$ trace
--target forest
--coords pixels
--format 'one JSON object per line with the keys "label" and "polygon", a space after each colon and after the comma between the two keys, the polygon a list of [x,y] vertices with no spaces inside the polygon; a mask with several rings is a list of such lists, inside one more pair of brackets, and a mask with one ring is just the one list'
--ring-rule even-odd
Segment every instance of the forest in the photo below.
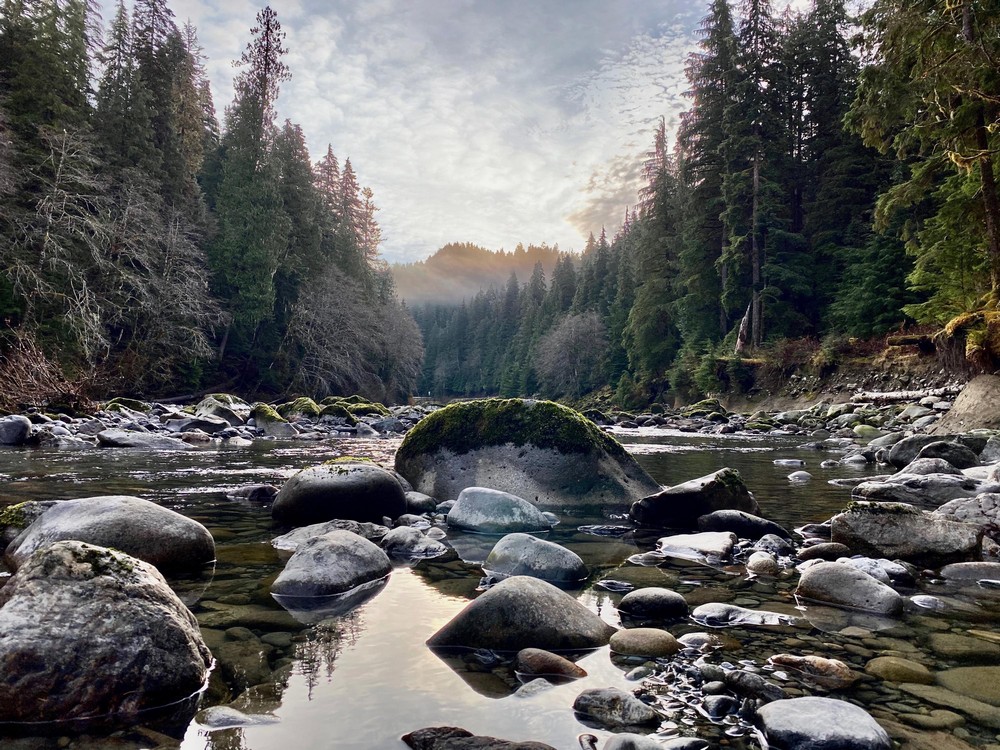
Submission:
{"label": "forest", "polygon": [[994,162],[1000,141],[1000,10],[984,0],[873,0],[854,18],[841,0],[816,0],[807,12],[778,12],[769,0],[711,0],[686,70],[688,105],[675,134],[661,120],[643,164],[644,186],[616,229],[596,227],[580,254],[539,243],[504,253],[457,241],[421,263],[391,269],[379,256],[380,233],[373,193],[330,147],[311,157],[301,126],[278,116],[277,97],[290,76],[281,24],[271,7],[259,11],[237,66],[233,99],[218,118],[195,27],[178,24],[164,0],[120,1],[104,25],[91,0],[2,0],[0,21],[0,382],[17,384],[2,395],[7,402],[123,394],[151,397],[222,388],[249,395],[357,393],[395,401],[415,392],[443,397],[495,394],[573,398],[609,386],[620,404],[746,387],[751,367],[798,346],[828,359],[849,342],[910,328],[959,335],[965,362],[988,370],[1000,363],[1000,211]]}
{"label": "forest", "polygon": [[396,297],[390,272],[378,254],[380,236],[372,190],[361,187],[349,157],[341,163],[330,147],[313,162],[300,125],[280,119],[274,104],[291,73],[283,60],[285,35],[272,8],[260,10],[237,68],[234,97],[220,127],[195,28],[178,24],[164,0],[136,0],[131,8],[119,1],[105,30],[91,0],[4,0],[0,22],[0,291],[0,381],[17,386],[5,398],[82,397],[112,394],[171,395],[219,385],[240,393],[362,393],[389,401],[405,397],[415,385],[423,352],[415,322]]}
{"label": "forest", "polygon": [[661,121],[644,165],[645,186],[613,235],[591,236],[581,257],[563,253],[552,270],[538,263],[530,277],[512,273],[506,283],[484,288],[458,305],[426,305],[414,309],[427,347],[420,391],[452,395],[537,393],[572,398],[609,384],[619,404],[645,403],[664,394],[686,397],[749,386],[752,366],[806,353],[815,362],[832,362],[851,342],[910,327],[961,335],[965,364],[995,370],[1000,352],[1000,214],[993,163],[1000,143],[1000,11],[991,3],[876,0],[857,19],[849,15],[842,0],[816,0],[809,12],[777,14],[768,0],[712,0],[701,26],[701,44],[686,66],[689,104],[672,145]]}

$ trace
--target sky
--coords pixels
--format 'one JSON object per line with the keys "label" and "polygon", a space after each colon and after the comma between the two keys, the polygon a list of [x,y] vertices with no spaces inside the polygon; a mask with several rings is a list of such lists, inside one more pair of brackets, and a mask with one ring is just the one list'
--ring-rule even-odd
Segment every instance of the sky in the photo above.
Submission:
{"label": "sky", "polygon": [[[563,250],[581,250],[589,232],[614,234],[642,183],[642,156],[650,149],[660,116],[671,132],[686,105],[684,65],[697,43],[696,29],[707,8],[706,0],[274,0],[272,5],[286,33],[287,62],[293,78],[282,86],[278,114],[303,126],[314,161],[331,145],[341,162],[349,156],[361,184],[373,188],[383,238],[382,257],[391,262],[420,261],[448,242],[472,242],[488,248],[513,250],[518,243],[558,245]],[[189,19],[197,28],[220,117],[232,98],[233,60],[240,56],[260,5],[246,0],[171,0],[179,25]]]}

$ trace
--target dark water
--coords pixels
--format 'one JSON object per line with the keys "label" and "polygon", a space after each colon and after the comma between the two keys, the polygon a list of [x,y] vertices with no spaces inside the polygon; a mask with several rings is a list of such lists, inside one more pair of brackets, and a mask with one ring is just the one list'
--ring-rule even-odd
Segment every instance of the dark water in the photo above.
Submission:
{"label": "dark water", "polygon": [[[203,522],[217,539],[218,561],[212,580],[180,586],[220,664],[201,706],[230,703],[247,712],[274,714],[277,723],[211,732],[192,722],[179,745],[186,750],[318,750],[328,748],[404,748],[400,735],[423,726],[452,725],[513,740],[540,740],[559,748],[575,748],[578,733],[610,734],[581,724],[570,708],[578,692],[590,687],[638,687],[624,677],[630,666],[613,664],[605,647],[579,660],[589,677],[529,695],[512,694],[517,682],[507,666],[470,656],[446,661],[430,651],[423,643],[472,599],[483,572],[477,565],[452,556],[396,567],[385,589],[350,614],[307,626],[295,622],[269,597],[268,586],[284,562],[268,543],[275,534],[267,507],[225,499],[226,491],[255,482],[281,483],[297,470],[340,454],[389,456],[395,444],[387,441],[338,441],[303,445],[277,444],[242,449],[170,454],[118,450],[77,452],[0,452],[0,506],[29,499],[86,497],[101,494],[132,494],[158,502]],[[662,484],[674,484],[729,466],[738,469],[756,495],[764,514],[789,528],[830,517],[846,504],[850,490],[828,484],[826,479],[860,476],[856,469],[820,470],[820,461],[831,456],[796,450],[802,439],[788,436],[755,439],[633,430],[618,434],[646,469]],[[624,580],[637,586],[664,585],[683,592],[693,606],[704,601],[727,601],[751,608],[799,614],[789,593],[795,578],[768,582],[751,580],[739,570],[718,570],[680,561],[649,568],[628,564],[627,557],[651,549],[655,539],[607,538],[579,532],[578,526],[621,521],[566,513],[549,537],[579,553],[593,573],[579,599],[617,626],[616,595],[591,584],[602,579]],[[882,632],[862,630],[848,637],[806,621],[794,627],[727,629],[732,650],[720,658],[760,665],[774,652],[819,653],[845,660],[859,671],[870,656],[892,651],[934,664],[935,657],[920,651],[922,639],[933,630],[976,628],[998,634],[993,614],[970,605],[972,616],[917,612]],[[870,706],[890,705],[889,712],[928,710],[869,681],[841,695]],[[691,709],[678,710],[660,731],[663,736],[724,731]],[[465,559],[482,559],[493,540],[447,533]],[[773,466],[775,458],[803,458],[815,479],[807,483],[790,483],[786,476],[796,468]],[[994,740],[995,731],[970,723],[957,731],[974,744]],[[225,631],[234,626],[250,628],[254,635],[240,642]],[[701,629],[692,623],[670,628],[675,635]],[[733,747],[754,747],[750,740],[733,738]],[[663,707],[675,705],[664,688]]]}

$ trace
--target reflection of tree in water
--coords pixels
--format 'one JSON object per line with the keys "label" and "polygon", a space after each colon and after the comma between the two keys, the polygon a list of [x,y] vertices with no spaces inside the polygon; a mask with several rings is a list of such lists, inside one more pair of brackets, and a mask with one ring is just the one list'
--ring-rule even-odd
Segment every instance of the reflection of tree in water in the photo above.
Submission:
{"label": "reflection of tree in water", "polygon": [[206,746],[206,750],[248,750],[245,739],[243,729],[239,728],[233,728],[224,730],[209,732],[202,730],[198,734],[207,738]]}
{"label": "reflection of tree in water", "polygon": [[363,622],[357,610],[343,617],[322,621],[309,631],[307,639],[297,645],[295,650],[296,670],[305,677],[308,690],[308,696],[311,700],[314,687],[319,684],[322,674],[329,682],[335,669],[335,662],[345,646],[355,646],[363,629]]}

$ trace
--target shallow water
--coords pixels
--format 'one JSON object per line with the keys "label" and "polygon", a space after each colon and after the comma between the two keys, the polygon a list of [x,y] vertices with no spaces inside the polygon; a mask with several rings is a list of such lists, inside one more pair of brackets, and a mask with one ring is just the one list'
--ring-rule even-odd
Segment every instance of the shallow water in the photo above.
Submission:
{"label": "shallow water", "polygon": [[[244,684],[265,683],[239,696],[234,705],[250,713],[273,713],[278,723],[211,732],[192,721],[179,744],[185,750],[318,750],[328,748],[404,748],[400,735],[424,726],[448,725],[515,740],[540,740],[559,748],[574,748],[581,731],[607,737],[609,732],[584,725],[570,709],[575,696],[587,687],[637,688],[624,675],[632,665],[615,666],[606,647],[579,660],[589,677],[529,695],[512,694],[517,682],[507,665],[492,662],[489,655],[441,658],[423,644],[474,596],[483,570],[453,555],[395,568],[385,588],[353,612],[309,627],[294,623],[268,594],[268,585],[284,563],[268,541],[278,533],[265,506],[226,499],[225,492],[257,481],[279,484],[299,469],[341,454],[390,456],[396,442],[339,440],[307,444],[257,444],[251,448],[170,454],[118,450],[75,452],[0,451],[0,506],[29,499],[84,497],[101,494],[132,494],[159,502],[203,522],[217,539],[218,561],[211,581],[186,582],[178,588],[203,623],[205,636],[220,662],[201,706],[228,703]],[[752,437],[695,435],[642,429],[618,431],[618,436],[656,480],[667,486],[730,466],[739,470],[759,501],[763,514],[789,528],[826,519],[847,504],[849,490],[826,481],[875,473],[875,467],[820,469],[820,462],[834,455],[797,450],[804,438],[789,436]],[[622,519],[567,512],[548,537],[578,552],[593,572],[589,585],[577,596],[609,622],[619,624],[615,605],[621,595],[592,584],[603,579],[676,588],[694,605],[712,600],[800,616],[790,592],[795,580],[756,581],[737,567],[718,569],[674,559],[649,568],[628,564],[628,557],[653,549],[656,538],[611,537],[579,532],[580,525],[623,523]],[[903,653],[936,668],[949,667],[922,645],[930,632],[975,628],[999,636],[993,604],[967,597],[952,601],[965,611],[914,611],[901,622],[869,623],[851,635],[827,632],[844,628],[838,612],[809,612],[812,618],[790,626],[726,628],[734,650],[717,657],[764,670],[766,657],[776,653],[817,653],[842,659],[860,672],[869,657],[888,651]],[[659,705],[674,712],[661,734],[720,732],[724,730],[665,689]],[[889,712],[927,711],[927,707],[871,681],[839,694],[871,707],[892,703]],[[246,625],[263,641],[251,640],[249,650],[263,657],[234,659],[226,628]],[[494,540],[447,532],[464,559],[482,559]],[[995,732],[970,722],[960,730],[973,745],[994,740]],[[811,482],[793,484],[786,476],[801,467],[813,474]],[[806,467],[774,466],[774,459],[805,459]],[[675,635],[704,629],[689,622],[669,628]],[[733,747],[753,747],[752,742],[733,739]]]}

